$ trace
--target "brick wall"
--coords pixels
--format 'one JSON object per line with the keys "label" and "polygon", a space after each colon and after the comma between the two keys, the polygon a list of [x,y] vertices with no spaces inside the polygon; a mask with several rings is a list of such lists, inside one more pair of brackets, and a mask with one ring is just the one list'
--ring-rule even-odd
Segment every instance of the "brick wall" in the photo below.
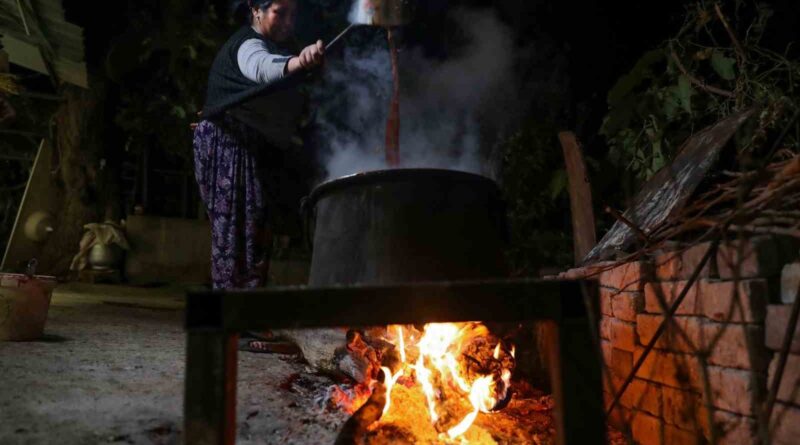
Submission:
{"label": "brick wall", "polygon": [[[723,244],[701,272],[700,279],[690,288],[675,317],[644,362],[610,419],[612,424],[629,433],[635,442],[645,445],[713,443],[726,444],[757,444],[766,431],[759,420],[766,398],[768,383],[776,368],[777,355],[786,327],[791,305],[780,303],[780,276],[785,264],[797,259],[800,247],[795,241],[770,238],[755,238],[740,245],[733,243]],[[600,283],[600,332],[602,352],[605,361],[604,392],[608,404],[663,321],[666,309],[684,288],[710,245],[701,244],[682,251],[661,253],[645,261],[618,265],[598,264],[564,273],[564,277],[594,276]],[[800,434],[800,334],[797,330],[774,415],[772,444],[796,443]]]}

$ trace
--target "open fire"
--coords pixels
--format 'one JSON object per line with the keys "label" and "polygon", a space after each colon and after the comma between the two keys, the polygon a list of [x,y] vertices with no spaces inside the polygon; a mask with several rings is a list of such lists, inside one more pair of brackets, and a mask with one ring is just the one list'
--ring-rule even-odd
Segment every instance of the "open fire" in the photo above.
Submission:
{"label": "open fire", "polygon": [[[354,399],[338,393],[338,402],[349,411],[355,411],[366,402],[371,392],[363,390],[364,385],[374,388],[383,384],[385,399],[379,421],[368,427],[374,430],[382,423],[390,422],[403,412],[408,413],[408,407],[398,407],[396,395],[409,404],[411,399],[423,400],[424,414],[418,412],[414,417],[424,415],[443,441],[459,439],[471,428],[479,413],[492,413],[505,407],[510,399],[511,376],[515,366],[515,347],[492,335],[484,324],[473,322],[469,323],[428,323],[420,330],[413,326],[393,325],[383,331],[382,340],[393,346],[380,359],[382,373],[377,378],[355,389]],[[356,338],[354,343],[360,343],[362,339]]]}

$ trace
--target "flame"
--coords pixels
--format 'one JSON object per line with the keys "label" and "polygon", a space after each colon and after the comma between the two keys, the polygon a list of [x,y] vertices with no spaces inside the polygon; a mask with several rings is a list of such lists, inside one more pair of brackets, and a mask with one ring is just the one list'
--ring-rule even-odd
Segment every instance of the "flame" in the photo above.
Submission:
{"label": "flame", "polygon": [[398,335],[400,352],[401,360],[404,364],[406,361],[405,347],[404,343],[403,332],[402,326],[397,326]]}
{"label": "flame", "polygon": [[398,371],[395,375],[392,375],[391,370],[387,367],[380,367],[383,371],[385,377],[384,384],[386,388],[386,400],[382,415],[386,415],[391,405],[391,392],[393,387],[397,380],[403,373],[402,369]]}
{"label": "flame", "polygon": [[[441,418],[439,404],[446,386],[463,394],[473,408],[458,424],[447,430],[447,435],[453,440],[467,432],[476,419],[479,413],[490,413],[502,398],[506,396],[511,380],[511,369],[502,368],[499,378],[494,374],[475,376],[473,371],[472,377],[465,375],[463,364],[459,364],[463,349],[471,338],[488,335],[488,328],[478,323],[433,323],[425,325],[421,338],[416,343],[412,343],[411,350],[417,349],[418,353],[413,364],[409,363],[403,328],[395,325],[396,341],[402,363],[400,369],[393,375],[388,367],[382,367],[384,374],[384,384],[386,388],[386,402],[383,413],[388,413],[391,405],[391,392],[398,379],[405,374],[412,376],[411,370],[426,399],[430,418],[435,427]],[[502,353],[510,354],[502,348],[502,341],[493,348],[492,359],[499,361]],[[516,349],[512,346],[510,356],[514,356]]]}
{"label": "flame", "polygon": [[490,406],[489,402],[495,400],[492,396],[492,389],[493,383],[491,375],[480,378],[474,383],[469,395],[469,399],[473,407],[473,411],[469,414],[456,426],[448,430],[447,434],[453,439],[465,433],[472,424],[480,411],[489,412],[494,405],[493,401]]}

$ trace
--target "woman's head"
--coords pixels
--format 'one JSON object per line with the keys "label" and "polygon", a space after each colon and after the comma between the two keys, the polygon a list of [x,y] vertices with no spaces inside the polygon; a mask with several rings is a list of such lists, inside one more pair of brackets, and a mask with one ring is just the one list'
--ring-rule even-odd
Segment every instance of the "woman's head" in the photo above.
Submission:
{"label": "woman's head", "polygon": [[236,3],[236,14],[245,24],[252,25],[259,33],[277,42],[282,42],[287,40],[293,35],[296,13],[296,0],[243,0]]}

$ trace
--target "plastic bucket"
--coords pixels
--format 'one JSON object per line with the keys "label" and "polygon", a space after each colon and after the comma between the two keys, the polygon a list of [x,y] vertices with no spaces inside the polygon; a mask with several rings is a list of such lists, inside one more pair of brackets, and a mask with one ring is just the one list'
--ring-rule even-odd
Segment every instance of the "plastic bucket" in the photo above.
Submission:
{"label": "plastic bucket", "polygon": [[52,291],[57,283],[55,277],[47,276],[30,276],[19,274],[0,273],[0,341],[16,341],[35,340],[42,337],[51,299]]}

